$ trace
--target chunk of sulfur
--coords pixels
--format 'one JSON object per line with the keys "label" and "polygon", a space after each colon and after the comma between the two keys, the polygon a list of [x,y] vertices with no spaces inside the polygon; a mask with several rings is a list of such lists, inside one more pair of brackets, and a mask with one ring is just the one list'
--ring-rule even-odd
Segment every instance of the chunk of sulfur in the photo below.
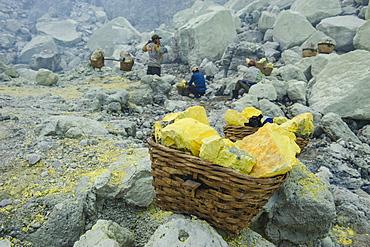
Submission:
{"label": "chunk of sulfur", "polygon": [[165,127],[161,131],[161,143],[166,146],[173,147],[179,150],[187,151],[191,152],[194,156],[199,156],[200,148],[202,144],[202,139],[215,135],[219,135],[217,131],[210,126],[192,118],[184,118],[178,120],[171,124]]}
{"label": "chunk of sulfur", "polygon": [[300,152],[300,148],[295,141],[296,137],[292,132],[288,131],[276,124],[272,123],[267,123],[255,133],[245,137],[241,140],[236,142],[235,145],[239,148],[246,151],[255,158],[257,162],[253,167],[249,175],[256,177],[271,177],[285,173],[291,170],[297,164],[296,154]]}
{"label": "chunk of sulfur", "polygon": [[224,139],[219,136],[215,135],[203,139],[202,144],[199,155],[200,158],[208,160],[216,164],[231,168],[242,174],[248,174],[257,161],[245,151],[241,150],[233,145],[235,144],[228,139]]}
{"label": "chunk of sulfur", "polygon": [[153,125],[155,141],[158,142],[161,138],[162,137],[161,130],[168,125],[180,119],[187,118],[192,118],[197,120],[205,124],[209,125],[208,117],[207,117],[205,108],[201,106],[195,106],[193,107],[189,107],[186,111],[182,112],[178,112],[167,114],[162,120],[157,122]]}
{"label": "chunk of sulfur", "polygon": [[313,117],[312,113],[304,113],[294,117],[286,122],[280,125],[282,127],[286,128],[291,131],[294,132],[297,137],[305,138],[307,139],[312,138],[314,132]]}
{"label": "chunk of sulfur", "polygon": [[262,111],[259,110],[254,107],[248,107],[244,108],[242,112],[240,113],[249,120],[251,117],[256,116],[262,115]]}
{"label": "chunk of sulfur", "polygon": [[235,110],[230,109],[226,111],[225,116],[225,120],[227,125],[234,126],[245,126],[244,123],[248,123],[249,121],[247,118],[237,111]]}

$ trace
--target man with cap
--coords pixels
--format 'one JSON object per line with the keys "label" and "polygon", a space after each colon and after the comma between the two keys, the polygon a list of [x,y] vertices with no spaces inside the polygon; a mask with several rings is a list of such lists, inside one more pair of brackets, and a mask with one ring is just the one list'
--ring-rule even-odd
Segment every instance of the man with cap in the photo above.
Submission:
{"label": "man with cap", "polygon": [[186,82],[186,85],[188,85],[187,89],[194,95],[194,98],[200,98],[200,96],[204,95],[206,90],[206,84],[204,75],[201,73],[199,71],[198,67],[193,67],[192,70],[192,75],[190,81]]}
{"label": "man with cap", "polygon": [[234,90],[232,92],[232,96],[229,100],[237,99],[238,97],[239,91],[242,87],[245,91],[245,93],[249,93],[249,88],[262,80],[263,76],[262,72],[256,67],[256,63],[254,60],[250,60],[247,64],[248,68],[244,75],[242,80],[239,80],[236,82]]}
{"label": "man with cap", "polygon": [[149,56],[149,60],[148,64],[147,73],[149,75],[156,75],[160,76],[161,72],[161,63],[163,60],[164,49],[161,47],[160,42],[161,37],[159,35],[155,34],[151,37],[152,39],[147,42],[143,48],[143,52],[148,52]]}

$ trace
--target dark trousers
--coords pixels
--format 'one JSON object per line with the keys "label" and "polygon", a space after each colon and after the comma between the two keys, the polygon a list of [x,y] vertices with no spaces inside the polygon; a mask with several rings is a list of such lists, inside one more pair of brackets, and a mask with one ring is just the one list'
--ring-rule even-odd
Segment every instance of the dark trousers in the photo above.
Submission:
{"label": "dark trousers", "polygon": [[160,76],[161,72],[161,68],[160,67],[148,66],[147,71],[147,75],[156,75]]}
{"label": "dark trousers", "polygon": [[189,85],[187,89],[193,94],[195,98],[201,98],[199,97],[205,94],[205,92],[199,92],[195,86],[191,85]]}
{"label": "dark trousers", "polygon": [[242,87],[245,91],[245,93],[248,93],[249,91],[250,86],[248,82],[242,82],[242,80],[238,80],[235,85],[235,89],[233,90],[239,91]]}

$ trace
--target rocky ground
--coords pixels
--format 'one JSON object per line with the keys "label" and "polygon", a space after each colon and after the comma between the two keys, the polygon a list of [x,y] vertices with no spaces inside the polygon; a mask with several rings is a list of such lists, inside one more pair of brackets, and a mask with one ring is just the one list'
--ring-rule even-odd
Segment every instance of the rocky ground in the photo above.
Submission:
{"label": "rocky ground", "polygon": [[[32,81],[22,78],[0,84],[0,198],[0,237],[11,239],[15,246],[33,246],[27,240],[29,235],[36,231],[46,221],[54,206],[62,200],[75,197],[76,189],[82,177],[93,177],[96,172],[105,168],[119,155],[135,155],[136,149],[146,147],[146,138],[152,134],[152,124],[168,113],[161,104],[144,105],[141,112],[131,111],[112,114],[88,111],[80,105],[79,100],[83,91],[90,87],[120,88],[122,78],[115,76],[108,78],[97,70],[86,67],[84,76],[72,78],[70,74],[62,75],[58,86],[54,87],[35,86]],[[330,182],[348,189],[357,190],[362,189],[362,197],[369,199],[369,184],[368,186],[370,153],[363,150],[357,150],[349,144],[343,144],[339,151],[333,148],[329,140],[324,137],[312,140],[299,158],[315,173],[323,166],[332,167]],[[55,115],[69,115],[80,116],[97,120],[103,123],[115,119],[125,119],[136,123],[138,128],[136,137],[122,138],[113,132],[107,136],[76,139],[65,138],[58,136],[40,136],[36,128],[44,118]],[[102,199],[96,215],[90,219],[109,219],[135,232],[135,246],[143,246],[157,227],[168,216],[153,205],[148,208],[141,208],[128,205],[123,201]],[[225,107],[230,108],[230,103],[227,96],[204,96],[200,100],[179,96],[174,87],[168,98],[186,101],[189,106],[202,105],[211,113]],[[187,68],[176,65],[170,66],[164,65],[164,73],[174,74],[179,81],[188,76]],[[360,242],[364,243],[369,239],[364,229]],[[348,162],[352,164],[351,168],[334,168]]]}

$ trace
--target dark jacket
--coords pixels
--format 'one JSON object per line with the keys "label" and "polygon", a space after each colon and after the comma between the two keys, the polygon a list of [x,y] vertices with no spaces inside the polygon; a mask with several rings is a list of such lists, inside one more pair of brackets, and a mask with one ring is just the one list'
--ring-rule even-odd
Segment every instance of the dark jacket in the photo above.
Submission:
{"label": "dark jacket", "polygon": [[198,92],[205,92],[206,90],[206,83],[204,75],[198,71],[196,71],[191,77],[190,81],[185,84],[190,85],[194,84]]}

